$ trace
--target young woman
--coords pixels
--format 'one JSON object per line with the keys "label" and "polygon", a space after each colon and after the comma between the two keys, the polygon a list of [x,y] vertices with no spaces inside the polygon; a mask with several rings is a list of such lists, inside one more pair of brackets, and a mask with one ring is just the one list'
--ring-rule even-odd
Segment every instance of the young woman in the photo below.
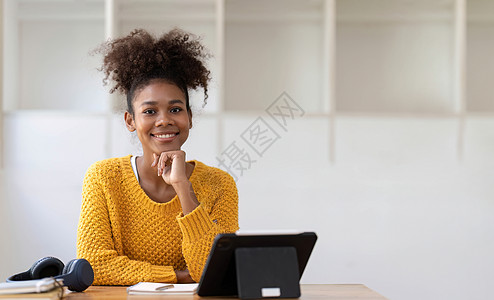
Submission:
{"label": "young woman", "polygon": [[77,257],[88,259],[95,271],[95,285],[130,285],[141,281],[181,283],[199,281],[214,238],[219,233],[235,232],[238,228],[238,197],[235,183],[231,176],[223,171],[194,160],[186,162],[186,153],[180,149],[187,139],[193,122],[188,93],[190,89],[203,88],[206,102],[208,84],[210,73],[203,64],[207,54],[198,39],[176,28],[157,39],[144,30],[135,30],[127,36],[107,42],[98,49],[104,56],[103,71],[106,76],[104,82],[110,79],[115,83],[110,92],[119,91],[127,96],[127,110],[124,116],[128,130],[137,133],[143,152],[142,156],[129,156],[98,161],[87,170],[83,186],[83,198],[77,238]]}

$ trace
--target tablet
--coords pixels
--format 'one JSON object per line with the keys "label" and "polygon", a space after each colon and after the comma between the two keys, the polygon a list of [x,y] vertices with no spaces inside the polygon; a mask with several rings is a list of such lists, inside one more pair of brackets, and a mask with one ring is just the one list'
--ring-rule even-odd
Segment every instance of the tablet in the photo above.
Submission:
{"label": "tablet", "polygon": [[303,273],[318,236],[313,232],[301,232],[303,233],[268,234],[220,234],[216,236],[204,268],[197,292],[198,296],[238,296],[237,283],[236,261],[235,257],[236,249],[255,248],[292,247],[296,250],[296,254],[298,261],[298,281]]}

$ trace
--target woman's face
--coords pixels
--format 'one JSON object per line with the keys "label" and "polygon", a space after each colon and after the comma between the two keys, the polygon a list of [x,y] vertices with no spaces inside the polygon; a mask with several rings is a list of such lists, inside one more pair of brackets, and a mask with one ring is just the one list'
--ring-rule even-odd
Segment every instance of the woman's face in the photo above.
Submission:
{"label": "woman's face", "polygon": [[144,155],[159,154],[166,151],[179,150],[188,138],[189,130],[191,127],[191,113],[187,111],[185,96],[181,89],[174,84],[163,81],[153,81],[137,93],[133,101],[134,116],[127,112],[125,114],[125,118],[127,126],[130,131],[136,131],[143,148]]}

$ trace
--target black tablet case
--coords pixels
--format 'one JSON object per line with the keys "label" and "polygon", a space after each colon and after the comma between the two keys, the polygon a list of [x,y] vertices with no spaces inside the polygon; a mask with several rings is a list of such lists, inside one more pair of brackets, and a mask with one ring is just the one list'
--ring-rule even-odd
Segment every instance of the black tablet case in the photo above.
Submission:
{"label": "black tablet case", "polygon": [[299,234],[287,235],[248,235],[222,234],[217,236],[215,240],[202,275],[198,290],[198,296],[238,296],[243,299],[262,298],[264,289],[279,290],[278,295],[267,294],[271,297],[288,298],[296,298],[300,296],[299,280],[302,275],[317,238],[316,234],[311,231]]}

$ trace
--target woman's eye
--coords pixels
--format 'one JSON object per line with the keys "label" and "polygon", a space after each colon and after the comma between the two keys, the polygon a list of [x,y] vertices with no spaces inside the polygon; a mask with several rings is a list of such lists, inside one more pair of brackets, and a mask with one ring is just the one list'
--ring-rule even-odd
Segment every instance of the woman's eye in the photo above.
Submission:
{"label": "woman's eye", "polygon": [[155,113],[155,111],[151,109],[148,109],[144,111],[144,114],[151,114]]}
{"label": "woman's eye", "polygon": [[177,107],[178,108],[173,108],[169,111],[173,113],[177,113],[181,111],[182,111],[182,109]]}

